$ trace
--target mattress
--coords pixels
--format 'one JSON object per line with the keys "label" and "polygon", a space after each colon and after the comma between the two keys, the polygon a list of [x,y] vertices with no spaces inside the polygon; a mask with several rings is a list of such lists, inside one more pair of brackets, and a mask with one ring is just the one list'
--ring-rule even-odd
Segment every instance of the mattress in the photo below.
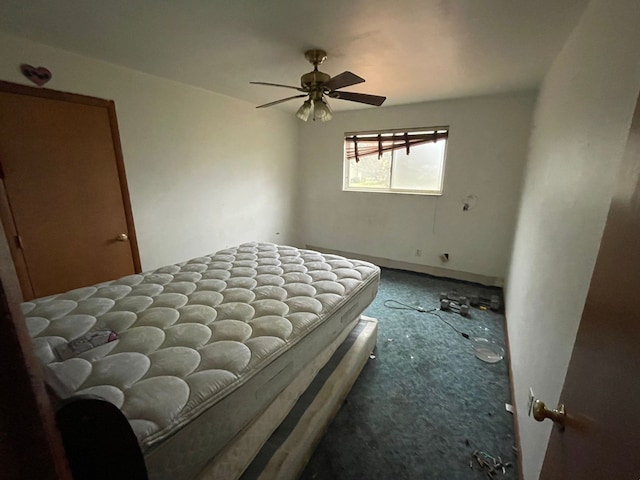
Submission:
{"label": "mattress", "polygon": [[[44,366],[46,380],[61,398],[85,394],[96,395],[116,405],[128,419],[142,448],[151,478],[192,478],[218,451],[268,405],[307,364],[354,323],[376,294],[380,270],[370,263],[288,246],[253,242],[173,265],[21,304],[37,356]],[[69,356],[69,348],[94,339],[101,334],[99,345]]]}

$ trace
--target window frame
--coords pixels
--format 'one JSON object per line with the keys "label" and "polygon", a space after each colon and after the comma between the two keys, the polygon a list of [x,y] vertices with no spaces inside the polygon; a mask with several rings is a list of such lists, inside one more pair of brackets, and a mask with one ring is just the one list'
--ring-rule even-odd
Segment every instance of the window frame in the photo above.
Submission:
{"label": "window frame", "polygon": [[[392,129],[350,132],[345,132],[343,142],[343,180],[342,191],[351,192],[386,193],[431,196],[442,196],[444,193],[444,185],[447,153],[450,127],[448,126],[417,127],[398,129]],[[438,190],[424,190],[396,188],[392,187],[393,172],[396,159],[395,158],[394,151],[406,148],[402,145],[388,152],[392,155],[389,171],[389,188],[369,187],[353,187],[349,186],[350,162],[355,159],[347,159],[347,143],[349,138],[355,136],[362,136],[398,134],[435,131],[436,132],[446,130],[445,144],[442,156],[440,181]]]}

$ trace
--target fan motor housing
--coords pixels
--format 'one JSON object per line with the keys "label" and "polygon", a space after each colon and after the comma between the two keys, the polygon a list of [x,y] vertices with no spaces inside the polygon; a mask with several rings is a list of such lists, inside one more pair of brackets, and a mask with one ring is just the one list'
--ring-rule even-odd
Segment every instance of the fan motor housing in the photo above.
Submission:
{"label": "fan motor housing", "polygon": [[327,82],[331,77],[327,74],[317,70],[315,70],[306,74],[302,75],[301,80],[301,86],[306,89],[311,89],[316,86],[323,83]]}

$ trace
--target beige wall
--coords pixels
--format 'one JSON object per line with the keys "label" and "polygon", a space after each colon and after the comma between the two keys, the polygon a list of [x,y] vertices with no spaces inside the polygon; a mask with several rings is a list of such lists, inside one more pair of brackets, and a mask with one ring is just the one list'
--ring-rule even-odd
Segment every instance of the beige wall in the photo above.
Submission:
{"label": "beige wall", "polygon": [[137,231],[143,269],[149,269],[195,257],[246,241],[256,240],[295,243],[291,209],[295,187],[298,125],[295,116],[274,110],[255,111],[255,106],[242,101],[39,44],[0,32],[0,80],[30,84],[18,71],[21,63],[48,67],[54,74],[47,88],[99,97],[115,101],[135,223]]}
{"label": "beige wall", "polygon": [[[427,267],[446,268],[439,273],[453,277],[462,272],[500,281],[506,275],[536,92],[519,93],[441,101],[395,107],[372,108],[338,113],[329,123],[311,122],[302,126],[300,138],[300,209],[298,217],[302,243],[340,251],[352,252]],[[343,164],[343,140],[345,132],[434,126],[450,125],[443,196],[431,196],[353,192],[342,192]],[[473,210],[464,213],[462,199],[469,194],[477,195],[478,201]],[[438,257],[445,252],[450,253],[450,261],[444,265]],[[421,250],[422,256],[416,256],[416,250]]]}
{"label": "beige wall", "polygon": [[528,388],[532,386],[535,394],[550,406],[558,403],[604,226],[615,179],[625,144],[635,103],[640,87],[640,27],[640,4],[635,0],[618,1],[593,0],[545,78],[538,100],[508,281],[506,302],[511,358],[525,479],[533,480],[539,477],[552,422],[537,423],[527,416]]}

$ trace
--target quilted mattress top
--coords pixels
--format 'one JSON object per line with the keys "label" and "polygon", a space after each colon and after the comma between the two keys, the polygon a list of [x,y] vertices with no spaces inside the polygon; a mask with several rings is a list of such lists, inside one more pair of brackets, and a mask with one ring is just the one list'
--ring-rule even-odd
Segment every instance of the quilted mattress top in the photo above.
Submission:
{"label": "quilted mattress top", "polygon": [[[214,254],[93,286],[23,303],[22,307],[38,358],[44,364],[47,381],[62,398],[83,394],[97,395],[117,405],[128,418],[142,447],[152,446],[241,384],[257,369],[285,351],[344,303],[349,295],[357,291],[379,274],[379,268],[366,262],[269,243],[247,243]],[[111,341],[70,356],[61,357],[59,352],[96,332],[112,332]]]}

